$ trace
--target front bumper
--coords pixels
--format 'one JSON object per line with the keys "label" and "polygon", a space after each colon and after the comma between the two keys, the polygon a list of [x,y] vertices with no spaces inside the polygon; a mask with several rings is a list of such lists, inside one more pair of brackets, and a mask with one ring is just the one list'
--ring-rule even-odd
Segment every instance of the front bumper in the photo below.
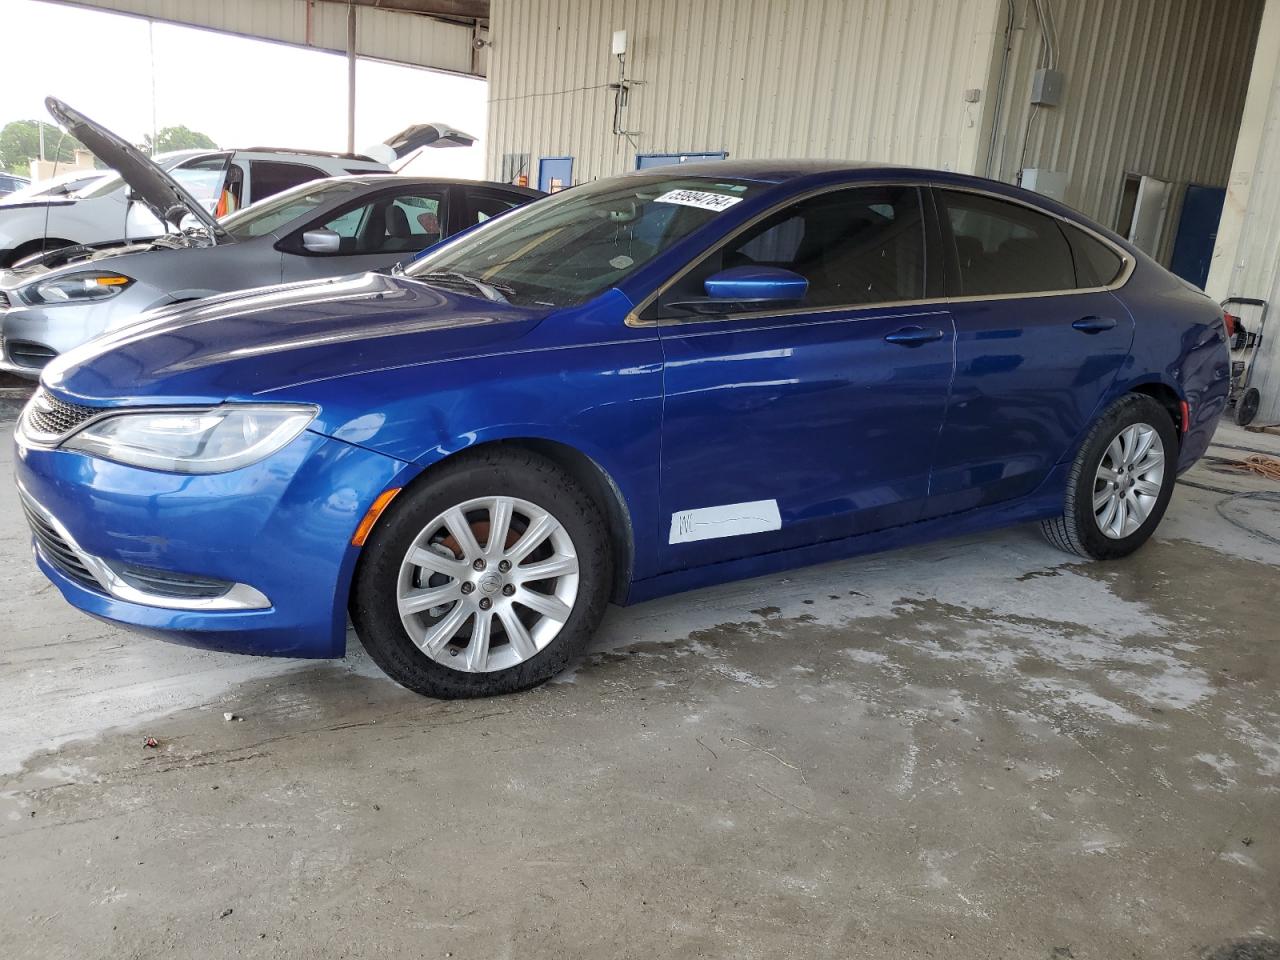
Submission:
{"label": "front bumper", "polygon": [[[129,467],[70,451],[16,444],[15,472],[26,510],[33,511],[33,545],[38,565],[68,601],[88,614],[170,640],[211,649],[253,654],[304,657],[337,657],[345,651],[347,594],[358,551],[349,541],[372,501],[409,468],[398,460],[306,431],[275,455],[242,469],[219,475],[187,476]],[[193,583],[206,586],[203,595],[178,596]],[[230,589],[217,592],[219,581]]]}
{"label": "front bumper", "polygon": [[[31,379],[38,379],[43,368],[56,356],[86,342],[104,331],[135,320],[158,302],[166,302],[164,295],[136,282],[118,296],[96,302],[45,304],[27,304],[18,298],[16,288],[0,289],[0,369]],[[8,274],[8,282],[14,283],[13,274]]]}

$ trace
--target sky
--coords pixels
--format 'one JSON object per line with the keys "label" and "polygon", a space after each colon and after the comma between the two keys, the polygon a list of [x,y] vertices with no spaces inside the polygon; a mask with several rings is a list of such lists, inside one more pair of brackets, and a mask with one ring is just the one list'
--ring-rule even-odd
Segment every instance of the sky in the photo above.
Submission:
{"label": "sky", "polygon": [[[207,134],[222,147],[268,146],[331,150],[346,150],[346,62],[344,56],[156,22],[152,45],[146,20],[31,0],[0,0],[5,25],[0,67],[0,127],[14,119],[50,120],[42,101],[51,94],[134,143],[152,131],[153,103],[156,128],[182,124]],[[483,81],[411,67],[361,59],[357,66],[356,150],[382,140],[413,123],[439,121],[481,138],[485,135],[487,87]],[[405,170],[410,173],[478,178],[484,176],[484,147],[482,138],[471,147],[428,151]]]}

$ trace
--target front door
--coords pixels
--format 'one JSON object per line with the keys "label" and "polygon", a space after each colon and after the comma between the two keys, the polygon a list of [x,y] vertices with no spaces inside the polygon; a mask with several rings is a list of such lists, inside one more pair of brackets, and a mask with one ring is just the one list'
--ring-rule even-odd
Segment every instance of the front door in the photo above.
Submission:
{"label": "front door", "polygon": [[1135,325],[1124,305],[1108,289],[1126,266],[1112,247],[1082,229],[1023,205],[980,193],[938,189],[936,193],[944,232],[952,236],[954,283],[951,310],[956,329],[956,371],[944,427],[939,440],[926,516],[942,515],[1022,496],[1033,491],[1085,430],[1128,356]]}
{"label": "front door", "polygon": [[[916,520],[926,498],[934,443],[942,421],[952,368],[953,327],[945,307],[918,304],[925,294],[925,233],[920,191],[914,186],[841,188],[796,202],[731,238],[665,291],[640,319],[658,322],[665,360],[665,397],[661,474],[663,567],[674,570],[845,537]],[[761,309],[714,317],[693,316],[670,305],[705,295],[705,279],[723,269],[742,265],[780,266],[805,276],[810,286],[804,300],[789,309]]]}

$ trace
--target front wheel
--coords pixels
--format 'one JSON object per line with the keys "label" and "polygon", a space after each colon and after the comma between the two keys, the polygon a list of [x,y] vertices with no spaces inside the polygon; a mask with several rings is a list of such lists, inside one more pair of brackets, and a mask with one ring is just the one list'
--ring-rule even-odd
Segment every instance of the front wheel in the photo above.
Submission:
{"label": "front wheel", "polygon": [[1129,555],[1147,541],[1158,525],[1168,505],[1175,481],[1178,438],[1171,416],[1157,401],[1144,395],[1128,394],[1108,408],[1086,437],[1069,473],[1063,515],[1041,522],[1046,539],[1061,549],[1091,559],[1113,559]]}
{"label": "front wheel", "polygon": [[401,495],[383,517],[367,543],[356,574],[351,609],[352,619],[368,653],[389,676],[418,693],[441,699],[506,694],[533,686],[558,673],[584,648],[602,618],[611,580],[612,563],[607,530],[598,507],[571,477],[553,463],[530,452],[498,450],[459,457]]}

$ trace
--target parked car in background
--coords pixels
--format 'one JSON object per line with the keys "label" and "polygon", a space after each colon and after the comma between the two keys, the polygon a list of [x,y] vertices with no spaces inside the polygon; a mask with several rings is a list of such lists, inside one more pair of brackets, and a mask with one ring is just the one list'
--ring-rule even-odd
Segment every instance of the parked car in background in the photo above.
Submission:
{"label": "parked car in background", "polygon": [[13,174],[0,172],[0,197],[5,197],[30,185],[30,179]]}
{"label": "parked car in background", "polygon": [[[34,379],[54,356],[160,306],[242,289],[349,274],[389,267],[470,226],[543,196],[536,190],[495,183],[382,175],[319,180],[298,186],[216,221],[194,201],[186,213],[201,225],[142,244],[66,248],[27,260],[22,267],[0,272],[0,368]],[[170,201],[173,191],[151,194],[157,208]]]}
{"label": "parked car in background", "polygon": [[1204,453],[1226,401],[1230,367],[1222,309],[1125,241],[1059,203],[1006,184],[940,171],[827,163],[725,161],[643,171],[577,186],[442,244],[397,276],[373,273],[174,306],[67,353],[50,365],[17,427],[16,473],[42,569],[71,603],[97,616],[199,646],[261,654],[330,657],[344,653],[348,613],[372,659],[405,686],[433,697],[513,692],[549,678],[584,648],[611,599],[621,603],[1007,523],[1038,520],[1053,544],[1094,560],[1126,556],[1147,541],[1165,513],[1177,477]]}
{"label": "parked car in background", "polygon": [[[72,245],[91,245],[128,239],[148,239],[165,233],[161,218],[143,204],[131,203],[130,191],[119,165],[122,139],[52,97],[45,101],[53,118],[118,174],[89,188],[61,196],[32,199],[17,205],[0,202],[0,267],[10,266],[28,255]],[[299,184],[328,177],[392,172],[388,163],[364,155],[261,147],[243,149],[178,151],[146,159],[165,170],[213,215],[221,216]],[[468,135],[439,124],[422,124],[398,133],[387,147],[388,158],[402,157],[422,147],[452,145]]]}
{"label": "parked car in background", "polygon": [[89,190],[98,182],[114,176],[114,172],[107,170],[90,170],[75,168],[38,182],[32,182],[4,198],[0,203],[0,211],[7,206],[21,204],[47,197],[76,197]]}

